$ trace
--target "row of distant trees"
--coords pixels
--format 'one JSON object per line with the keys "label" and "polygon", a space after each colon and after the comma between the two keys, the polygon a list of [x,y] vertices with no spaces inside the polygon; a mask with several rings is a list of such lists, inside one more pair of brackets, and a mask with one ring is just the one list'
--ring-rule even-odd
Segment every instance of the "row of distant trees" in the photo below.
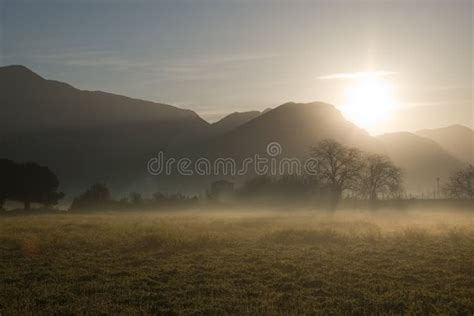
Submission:
{"label": "row of distant trees", "polygon": [[[316,175],[295,176],[291,175],[282,176],[277,179],[264,176],[251,179],[245,182],[243,186],[237,190],[237,196],[245,198],[250,196],[269,195],[282,196],[289,195],[303,199],[315,195],[323,197],[329,201],[329,207],[334,209],[345,193],[368,200],[372,206],[381,197],[400,198],[403,191],[402,180],[402,172],[387,156],[365,153],[355,148],[347,147],[333,140],[323,140],[311,149],[311,155],[319,162],[316,166]],[[32,203],[42,204],[47,207],[57,204],[64,196],[63,192],[58,192],[59,182],[57,177],[49,168],[41,166],[35,163],[18,163],[5,159],[0,159],[0,209],[3,208],[4,202],[8,200],[24,203],[24,208],[29,210]],[[158,192],[150,199],[144,199],[138,192],[132,192],[130,196],[119,201],[113,199],[108,188],[103,184],[95,184],[82,194],[75,198],[71,206],[71,210],[79,210],[99,208],[124,208],[130,206],[144,206],[148,207],[182,205],[194,202],[197,198],[189,198],[180,194],[167,195]],[[447,197],[463,199],[474,199],[474,169],[471,165],[466,168],[455,172],[443,188]]]}
{"label": "row of distant trees", "polygon": [[196,197],[188,197],[179,193],[171,194],[166,194],[159,192],[154,193],[151,199],[147,199],[137,192],[131,192],[128,197],[125,197],[119,200],[115,200],[105,184],[98,183],[93,185],[83,193],[76,197],[73,201],[70,207],[70,211],[84,211],[107,210],[156,209],[165,207],[169,208],[189,206],[198,201]]}
{"label": "row of distant trees", "polygon": [[[395,165],[387,156],[382,155],[365,153],[355,148],[347,147],[333,140],[323,140],[311,149],[311,156],[319,162],[316,166],[316,175],[293,176],[289,175],[277,177],[260,176],[249,180],[238,190],[237,194],[252,197],[264,195],[282,197],[289,196],[306,198],[310,195],[329,200],[329,208],[335,208],[344,194],[361,199],[368,200],[371,206],[375,206],[378,199],[383,198],[401,198],[403,193],[403,175],[401,169]],[[474,199],[474,167],[470,165],[465,168],[454,172],[442,189],[447,198],[462,199]]]}
{"label": "row of distant trees", "polygon": [[305,175],[259,176],[246,181],[242,187],[237,190],[236,197],[266,197],[274,196],[279,200],[289,199],[293,200],[315,198],[320,203],[326,202],[329,208],[334,209],[345,193],[367,200],[374,206],[379,197],[399,197],[403,191],[402,184],[402,171],[392,163],[388,157],[374,154],[367,154],[357,149],[344,146],[334,140],[324,140],[311,149],[311,154],[318,162],[315,174]]}
{"label": "row of distant trees", "polygon": [[[349,191],[354,194],[372,201],[376,201],[380,196],[399,197],[403,191],[402,180],[402,173],[401,169],[394,165],[390,159],[386,156],[374,154],[367,154],[355,148],[346,147],[333,140],[324,140],[311,149],[312,156],[318,160],[318,164],[317,177],[321,184],[327,188],[333,195],[336,202],[340,199],[344,191]],[[443,191],[448,198],[465,199],[474,199],[474,167],[469,164],[466,168],[454,172],[443,187]]]}
{"label": "row of distant trees", "polygon": [[316,170],[316,179],[319,185],[330,196],[330,207],[334,209],[345,191],[350,191],[362,197],[368,199],[373,205],[380,195],[399,196],[403,190],[402,185],[402,174],[401,169],[394,165],[388,157],[381,155],[364,153],[358,149],[347,147],[333,140],[323,140],[316,146],[311,149],[311,154],[318,162]]}
{"label": "row of distant trees", "polygon": [[444,191],[448,197],[464,199],[474,199],[474,168],[471,164],[464,169],[460,170],[453,173],[447,183],[443,188],[443,192]]}

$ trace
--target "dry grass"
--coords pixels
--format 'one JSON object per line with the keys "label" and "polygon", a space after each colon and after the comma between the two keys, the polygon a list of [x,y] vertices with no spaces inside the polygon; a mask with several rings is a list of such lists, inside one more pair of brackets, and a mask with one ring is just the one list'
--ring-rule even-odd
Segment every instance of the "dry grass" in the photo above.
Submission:
{"label": "dry grass", "polygon": [[303,212],[224,212],[164,213],[122,213],[39,215],[0,218],[0,314],[59,313],[94,313],[245,314],[376,314],[383,313],[402,314],[472,314],[474,310],[474,214],[463,212],[386,212],[374,214],[342,211],[334,214],[323,214]]}

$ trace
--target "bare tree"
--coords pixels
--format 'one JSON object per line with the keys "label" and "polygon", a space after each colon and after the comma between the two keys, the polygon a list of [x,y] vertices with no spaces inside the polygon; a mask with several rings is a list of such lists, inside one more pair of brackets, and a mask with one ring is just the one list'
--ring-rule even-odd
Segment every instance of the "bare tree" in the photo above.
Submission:
{"label": "bare tree", "polygon": [[474,166],[470,165],[462,170],[455,172],[450,178],[448,183],[443,188],[445,192],[448,197],[457,198],[465,198],[474,199]]}
{"label": "bare tree", "polygon": [[375,154],[373,154],[366,157],[365,162],[365,166],[361,173],[359,188],[359,193],[370,200],[372,206],[376,206],[374,205],[380,194],[387,194],[394,195],[401,192],[402,173],[400,168],[394,165],[388,157]]}
{"label": "bare tree", "polygon": [[364,166],[361,153],[358,149],[346,147],[335,141],[330,139],[322,140],[316,147],[311,148],[312,157],[318,161],[317,168],[317,172],[321,182],[326,185],[331,196],[331,201],[330,205],[331,209],[335,208],[345,190],[354,190],[360,177],[360,173]]}

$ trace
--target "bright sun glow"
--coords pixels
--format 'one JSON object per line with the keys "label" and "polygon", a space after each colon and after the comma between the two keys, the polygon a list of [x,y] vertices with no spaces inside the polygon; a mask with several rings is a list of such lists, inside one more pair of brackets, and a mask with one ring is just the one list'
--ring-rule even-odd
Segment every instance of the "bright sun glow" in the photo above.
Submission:
{"label": "bright sun glow", "polygon": [[392,111],[395,107],[396,103],[393,97],[393,90],[392,86],[376,73],[372,73],[368,72],[363,75],[356,76],[352,85],[348,87],[346,94],[346,99],[343,105],[342,111],[349,120],[360,127],[366,129],[370,132],[376,131],[378,127],[389,119]]}

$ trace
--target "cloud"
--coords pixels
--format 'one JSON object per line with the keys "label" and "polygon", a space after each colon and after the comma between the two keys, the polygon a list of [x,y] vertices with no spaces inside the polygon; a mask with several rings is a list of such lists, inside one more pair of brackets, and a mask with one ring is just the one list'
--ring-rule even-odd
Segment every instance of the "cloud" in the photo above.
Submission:
{"label": "cloud", "polygon": [[122,70],[140,72],[143,79],[141,84],[150,85],[155,85],[160,82],[167,81],[191,81],[214,80],[223,80],[246,68],[252,67],[259,62],[280,56],[273,53],[245,52],[241,53],[213,54],[194,56],[189,56],[154,59],[150,58],[138,58],[132,55],[125,55],[116,51],[104,50],[83,50],[77,49],[60,52],[42,54],[38,54],[34,57],[45,61],[69,66],[90,67],[104,67]]}
{"label": "cloud", "polygon": [[77,51],[75,52],[67,52],[42,55],[38,55],[37,57],[66,65],[79,66],[110,66],[123,68],[136,67],[146,67],[152,65],[147,62],[138,61],[122,57],[115,52],[107,51]]}
{"label": "cloud", "polygon": [[385,71],[371,71],[369,72],[364,72],[342,73],[338,73],[322,76],[317,77],[317,79],[324,80],[342,80],[351,79],[366,78],[383,77],[397,74],[397,72]]}
{"label": "cloud", "polygon": [[255,53],[238,53],[236,54],[219,54],[195,56],[191,57],[172,58],[161,60],[156,69],[160,74],[165,74],[169,80],[184,80],[188,81],[211,80],[222,80],[234,75],[246,67],[252,67],[256,64],[264,60],[268,60],[280,56],[275,54]]}
{"label": "cloud", "polygon": [[468,105],[472,104],[472,100],[468,99],[457,99],[459,100],[439,101],[430,101],[410,102],[406,102],[401,104],[403,108],[423,107],[438,106],[443,106],[464,105]]}
{"label": "cloud", "polygon": [[278,57],[278,54],[268,53],[236,53],[234,54],[229,54],[207,55],[197,56],[181,58],[173,59],[168,61],[175,62],[181,64],[189,64],[202,66],[206,66],[239,63],[257,61]]}

